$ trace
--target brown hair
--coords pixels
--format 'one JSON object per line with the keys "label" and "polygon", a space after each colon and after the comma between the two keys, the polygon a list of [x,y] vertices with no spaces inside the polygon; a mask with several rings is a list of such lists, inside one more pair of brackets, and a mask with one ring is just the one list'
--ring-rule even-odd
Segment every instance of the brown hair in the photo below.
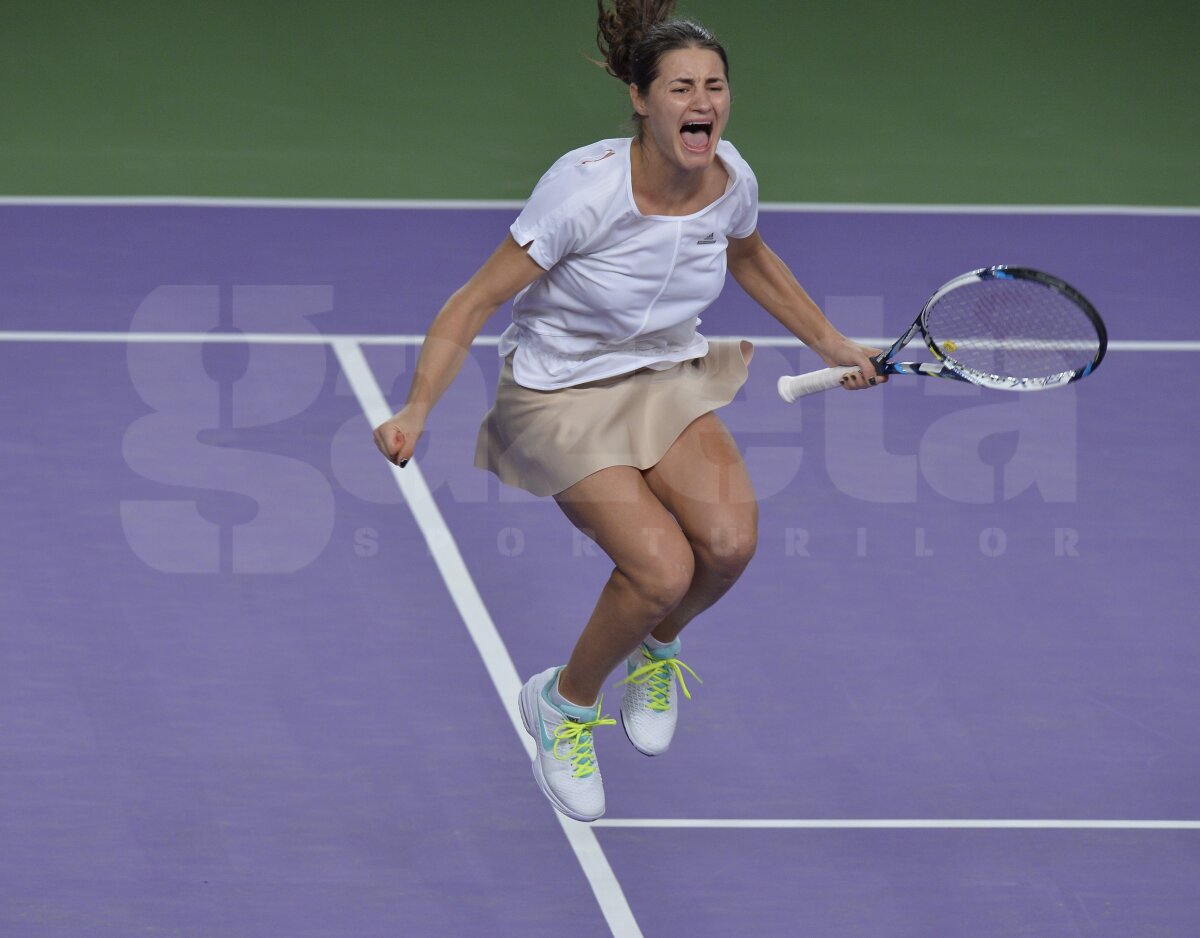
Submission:
{"label": "brown hair", "polygon": [[[609,74],[645,93],[658,74],[660,59],[668,52],[683,48],[703,48],[716,52],[722,60],[727,79],[729,70],[728,59],[724,48],[707,28],[693,21],[670,19],[676,0],[597,0],[598,10],[597,44],[604,58],[601,64]],[[639,138],[642,130],[642,117],[635,113],[633,119]]]}

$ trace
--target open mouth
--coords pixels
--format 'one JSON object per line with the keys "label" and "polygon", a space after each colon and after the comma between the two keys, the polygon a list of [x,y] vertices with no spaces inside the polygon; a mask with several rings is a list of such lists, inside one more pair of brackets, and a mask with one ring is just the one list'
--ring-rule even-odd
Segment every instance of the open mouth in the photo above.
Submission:
{"label": "open mouth", "polygon": [[702,152],[707,149],[712,135],[713,126],[712,122],[687,122],[681,128],[681,139],[686,149],[693,152]]}

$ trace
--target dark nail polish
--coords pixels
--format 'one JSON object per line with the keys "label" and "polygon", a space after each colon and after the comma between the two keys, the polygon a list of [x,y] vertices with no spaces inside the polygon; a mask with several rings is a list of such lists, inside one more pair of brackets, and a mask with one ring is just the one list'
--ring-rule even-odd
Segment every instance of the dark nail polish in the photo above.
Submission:
{"label": "dark nail polish", "polygon": [[406,467],[409,461],[408,459],[404,459],[399,462],[398,466],[402,469]]}

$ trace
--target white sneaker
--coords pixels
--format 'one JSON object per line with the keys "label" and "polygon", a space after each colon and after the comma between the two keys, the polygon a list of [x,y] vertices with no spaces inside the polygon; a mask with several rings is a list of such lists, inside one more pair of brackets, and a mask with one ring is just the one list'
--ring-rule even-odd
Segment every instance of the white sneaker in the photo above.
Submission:
{"label": "white sneaker", "polygon": [[625,689],[621,707],[621,721],[627,736],[637,750],[648,756],[656,756],[666,751],[671,743],[678,718],[676,685],[689,700],[690,696],[681,671],[686,670],[699,681],[695,672],[677,658],[681,642],[677,639],[663,649],[651,650],[643,643],[627,660],[627,675],[624,680]]}
{"label": "white sneaker", "polygon": [[551,702],[549,694],[561,668],[554,667],[534,676],[522,688],[519,698],[519,707],[525,728],[535,741],[537,755],[533,762],[533,773],[540,788],[557,810],[574,819],[587,822],[595,820],[604,814],[605,806],[602,778],[593,748],[592,732],[595,727],[616,724],[615,720],[600,716],[601,700],[593,709],[567,704],[561,709]]}

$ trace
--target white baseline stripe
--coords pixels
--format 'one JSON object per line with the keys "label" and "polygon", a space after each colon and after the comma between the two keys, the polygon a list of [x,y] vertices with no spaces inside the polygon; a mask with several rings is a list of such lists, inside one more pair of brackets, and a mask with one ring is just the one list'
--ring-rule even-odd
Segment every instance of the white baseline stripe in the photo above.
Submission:
{"label": "white baseline stripe", "polygon": [[[78,332],[56,331],[0,331],[0,341],[24,342],[169,343],[227,343],[301,345],[336,345],[341,342],[377,345],[422,345],[425,336],[416,334],[366,335],[305,333],[173,332]],[[498,344],[498,336],[480,336],[475,343],[483,346]]]}
{"label": "white baseline stripe", "polygon": [[[394,466],[391,473],[410,508],[514,728],[530,761],[535,757],[534,743],[523,728],[516,701],[522,684],[510,656],[481,597],[416,461],[412,459],[404,470]],[[593,830],[588,825],[573,821],[548,808],[557,817],[589,882],[612,933],[617,938],[641,938],[641,932]],[[374,427],[393,414],[357,342],[345,339],[334,340],[333,349],[369,423]],[[530,779],[530,798],[542,799]]]}
{"label": "white baseline stripe", "polygon": [[968,830],[1004,829],[1103,830],[1200,830],[1200,821],[1188,820],[1063,820],[1041,819],[635,819],[603,818],[593,823],[597,826],[617,828],[690,829],[893,829]]}
{"label": "white baseline stripe", "polygon": [[444,210],[500,209],[521,210],[526,200],[386,199],[349,199],[179,196],[0,196],[0,206],[127,207],[164,207],[307,209]]}
{"label": "white baseline stripe", "polygon": [[1184,206],[1087,205],[1019,204],[1008,205],[996,204],[917,204],[895,203],[833,203],[768,202],[760,204],[760,210],[768,212],[819,213],[948,214],[969,214],[1100,215],[1165,216],[1200,217],[1200,207]]}
{"label": "white baseline stripe", "polygon": [[[166,206],[236,208],[367,209],[400,210],[423,209],[454,210],[491,209],[520,210],[526,200],[492,199],[467,200],[457,199],[365,199],[180,196],[0,196],[0,205],[31,206]],[[1189,206],[1019,204],[967,204],[762,202],[759,209],[770,212],[819,213],[1003,214],[1178,216],[1200,216],[1200,207]]]}
{"label": "white baseline stripe", "polygon": [[[0,331],[0,342],[149,343],[221,343],[327,345],[336,346],[340,343],[381,346],[420,346],[424,340],[424,335],[408,334],[387,335],[381,334],[257,333],[117,332],[18,331]],[[1109,351],[1154,352],[1200,352],[1200,340],[1113,340],[1108,345]],[[760,347],[800,348],[804,344],[791,336],[708,336],[710,340],[745,339]],[[886,337],[857,337],[854,341],[879,346],[888,346],[895,339]],[[498,344],[499,336],[485,335],[476,338],[474,345],[492,348]]]}

